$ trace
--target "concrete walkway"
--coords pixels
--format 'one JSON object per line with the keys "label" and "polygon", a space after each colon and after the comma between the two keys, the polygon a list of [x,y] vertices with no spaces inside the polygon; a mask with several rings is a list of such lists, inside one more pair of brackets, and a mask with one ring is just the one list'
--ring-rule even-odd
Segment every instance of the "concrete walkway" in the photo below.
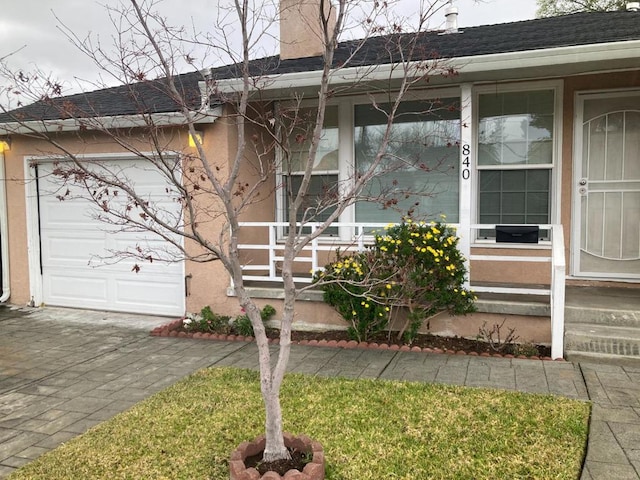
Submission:
{"label": "concrete walkway", "polygon": [[[0,306],[0,478],[4,478],[15,469],[171,384],[195,370],[212,365],[229,365],[248,368],[257,368],[257,352],[254,344],[152,337],[147,332],[168,321],[162,318],[54,308],[34,309],[12,309]],[[640,470],[640,365],[598,365],[384,351],[354,350],[295,346],[292,350],[290,371],[321,375],[411,380],[555,394],[594,402],[586,465],[581,479],[638,479]]]}

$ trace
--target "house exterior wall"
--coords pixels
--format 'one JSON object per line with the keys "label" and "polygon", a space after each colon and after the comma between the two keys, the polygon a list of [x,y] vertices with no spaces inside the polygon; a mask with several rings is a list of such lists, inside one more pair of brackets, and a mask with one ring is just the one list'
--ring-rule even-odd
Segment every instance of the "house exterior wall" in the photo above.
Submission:
{"label": "house exterior wall", "polygon": [[[5,152],[7,183],[9,242],[11,281],[11,303],[26,304],[31,300],[29,280],[27,221],[24,182],[24,158],[31,156],[40,156],[50,153],[50,147],[44,143],[15,136],[10,150]],[[560,191],[557,198],[560,203],[560,221],[564,226],[566,259],[570,261],[571,229],[571,209],[573,189],[573,170],[574,106],[576,92],[640,88],[640,69],[638,71],[575,76],[563,78],[563,96],[561,154],[557,168],[562,180]],[[185,269],[187,280],[186,311],[197,311],[207,304],[220,313],[235,315],[240,313],[236,298],[228,294],[229,277],[220,262],[199,263],[187,262]],[[472,261],[471,268],[474,281],[504,283],[549,284],[549,265],[544,263],[530,263],[480,262]],[[227,122],[224,116],[214,123],[198,126],[203,134],[204,148],[211,161],[225,174],[237,149],[236,131],[233,122]],[[59,141],[75,152],[85,154],[97,154],[125,152],[106,136],[86,133],[80,139],[76,133],[66,133],[59,136]],[[296,321],[306,324],[347,326],[343,319],[329,306],[315,302],[299,301],[296,308]],[[276,220],[275,175],[261,187],[259,199],[242,217],[241,221],[272,221]],[[549,255],[544,247],[524,248],[486,247],[477,245],[472,248],[472,254],[484,255],[495,252],[496,248],[502,248],[514,255],[529,256]],[[461,321],[444,316],[432,325],[432,330],[461,332]],[[180,150],[187,144],[186,131],[175,128],[167,130],[171,147]],[[242,178],[255,179],[256,171],[252,166],[257,160],[256,154],[246,153],[250,161],[242,172]],[[205,226],[206,234],[216,237],[224,226],[220,219]],[[477,314],[462,321],[476,326],[492,316]],[[283,310],[281,301],[275,298],[264,298],[259,301],[260,305],[271,303],[279,311]],[[264,239],[262,234],[250,233],[240,241],[254,243]],[[535,330],[542,332],[540,337],[529,336],[531,341],[544,341],[548,327],[539,325]],[[196,245],[187,243],[186,247],[195,253]],[[637,283],[626,285],[640,287]],[[255,261],[261,261],[259,254]]]}
{"label": "house exterior wall", "polygon": [[[227,295],[227,290],[230,284],[230,278],[221,262],[216,261],[205,263],[187,262],[186,269],[188,289],[186,305],[189,312],[196,312],[208,304],[213,310],[223,314],[232,315],[240,314],[237,300]],[[219,168],[222,177],[228,174],[238,149],[237,130],[233,121],[227,121],[224,116],[220,120],[203,128],[203,146],[208,159]],[[262,185],[255,203],[245,210],[240,219],[242,221],[268,221],[272,219],[272,214],[275,202],[273,194],[276,179],[272,177]],[[255,184],[258,179],[257,156],[250,146],[244,153],[246,160],[240,173],[240,183]],[[223,218],[219,218],[205,226],[200,226],[201,232],[211,238],[216,239],[225,227]],[[241,237],[240,241],[244,243],[258,241],[253,235]],[[250,128],[246,135],[250,144],[253,132]],[[186,245],[194,252],[198,250],[194,243]],[[269,162],[273,155],[269,154],[262,161]],[[218,205],[209,207],[220,209]]]}
{"label": "house exterior wall", "polygon": [[27,304],[30,300],[29,276],[28,267],[28,242],[26,226],[26,215],[25,194],[23,182],[24,176],[23,155],[24,149],[32,149],[20,141],[14,141],[11,150],[5,151],[5,161],[8,219],[9,240],[8,244],[9,250],[11,303],[18,304]]}

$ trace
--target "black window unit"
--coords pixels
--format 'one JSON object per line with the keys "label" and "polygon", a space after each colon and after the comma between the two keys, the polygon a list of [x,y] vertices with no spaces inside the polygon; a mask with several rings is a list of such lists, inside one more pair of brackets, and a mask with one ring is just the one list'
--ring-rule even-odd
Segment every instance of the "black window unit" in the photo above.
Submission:
{"label": "black window unit", "polygon": [[539,240],[540,230],[539,226],[535,225],[527,226],[518,226],[496,225],[496,243],[538,243]]}

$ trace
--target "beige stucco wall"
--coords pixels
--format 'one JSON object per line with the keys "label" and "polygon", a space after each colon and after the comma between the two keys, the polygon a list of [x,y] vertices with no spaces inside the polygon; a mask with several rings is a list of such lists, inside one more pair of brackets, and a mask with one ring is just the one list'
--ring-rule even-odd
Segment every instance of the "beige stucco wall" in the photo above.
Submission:
{"label": "beige stucco wall", "polygon": [[19,154],[20,143],[14,140],[11,150],[5,151],[6,192],[7,191],[8,224],[9,240],[8,244],[9,250],[10,285],[11,294],[10,301],[15,304],[25,304],[29,302],[30,298],[27,254],[28,248],[25,211],[24,166],[23,156]]}

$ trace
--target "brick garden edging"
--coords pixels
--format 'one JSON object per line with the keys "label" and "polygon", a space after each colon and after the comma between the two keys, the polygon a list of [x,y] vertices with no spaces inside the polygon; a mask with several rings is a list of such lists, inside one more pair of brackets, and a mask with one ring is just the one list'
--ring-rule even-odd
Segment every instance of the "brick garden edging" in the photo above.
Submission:
{"label": "brick garden edging", "polygon": [[320,480],[324,479],[325,471],[325,460],[322,445],[318,442],[305,435],[295,436],[286,432],[283,434],[285,446],[300,451],[313,453],[312,460],[304,468],[302,472],[295,470],[289,470],[282,478],[277,472],[268,472],[261,476],[255,468],[247,468],[244,462],[246,458],[259,454],[264,450],[266,443],[265,435],[261,435],[251,442],[243,442],[231,454],[229,467],[230,473],[230,480]]}
{"label": "brick garden edging", "polygon": [[[438,348],[421,347],[415,346],[411,347],[406,345],[400,346],[394,344],[390,345],[383,343],[379,344],[375,343],[340,340],[341,341],[331,340],[307,340],[293,341],[292,339],[291,345],[300,345],[339,348],[352,348],[409,352],[417,352],[456,355],[464,355],[486,357],[527,359],[532,360],[554,361],[551,357],[526,356],[522,355],[516,356],[509,354],[490,353],[486,352],[482,353],[451,350],[445,350]],[[189,338],[210,340],[233,341],[252,342],[255,338],[236,335],[230,335],[198,332],[194,333],[178,331],[182,326],[183,319],[177,319],[177,320],[153,329],[150,333],[152,336],[167,337]],[[274,344],[279,344],[279,339],[269,339],[269,343]],[[565,361],[565,359],[561,358],[555,361]]]}

